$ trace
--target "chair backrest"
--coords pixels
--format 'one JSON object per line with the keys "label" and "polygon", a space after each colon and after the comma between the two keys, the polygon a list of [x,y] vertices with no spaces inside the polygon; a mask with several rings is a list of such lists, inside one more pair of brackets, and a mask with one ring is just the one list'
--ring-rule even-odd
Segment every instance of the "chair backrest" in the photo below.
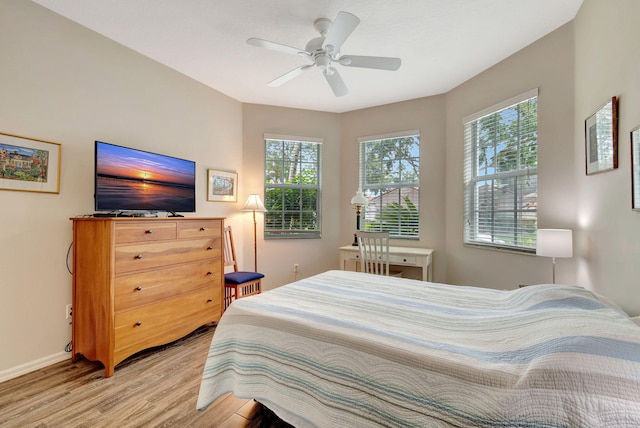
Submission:
{"label": "chair backrest", "polygon": [[361,270],[362,272],[380,275],[389,275],[389,232],[367,232],[357,231],[356,236],[359,247]]}
{"label": "chair backrest", "polygon": [[233,267],[233,271],[236,272],[238,271],[238,267],[236,259],[235,248],[233,242],[233,238],[232,233],[231,226],[225,226],[224,229],[224,255],[225,269],[230,266]]}

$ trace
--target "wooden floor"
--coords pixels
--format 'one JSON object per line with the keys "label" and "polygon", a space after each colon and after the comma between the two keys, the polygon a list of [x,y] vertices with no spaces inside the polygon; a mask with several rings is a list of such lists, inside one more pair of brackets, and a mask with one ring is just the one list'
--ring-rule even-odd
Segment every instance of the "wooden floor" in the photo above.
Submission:
{"label": "wooden floor", "polygon": [[230,394],[223,396],[202,412],[195,410],[200,381],[208,349],[215,327],[201,327],[190,335],[172,344],[139,353],[122,362],[116,368],[114,376],[105,379],[103,364],[82,359],[75,363],[70,360],[56,364],[0,384],[0,427],[119,427],[212,427],[231,428],[250,427],[279,428],[290,427],[268,410],[252,400],[239,399]]}

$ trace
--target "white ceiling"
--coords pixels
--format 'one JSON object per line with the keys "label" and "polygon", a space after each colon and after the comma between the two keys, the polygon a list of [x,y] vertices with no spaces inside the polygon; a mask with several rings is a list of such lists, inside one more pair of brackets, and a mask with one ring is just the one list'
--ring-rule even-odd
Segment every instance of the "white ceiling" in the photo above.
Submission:
{"label": "white ceiling", "polygon": [[[32,0],[41,5],[242,102],[282,106],[333,112],[343,112],[446,92],[573,19],[584,0]],[[340,10],[359,16],[361,23],[342,46],[341,54],[401,57],[403,63],[397,72],[337,66],[350,92],[344,97],[335,97],[319,69],[313,68],[278,88],[267,87],[266,83],[296,67],[308,63],[304,58],[248,45],[245,41],[252,36],[303,49],[309,40],[319,36],[312,24],[319,17],[334,19]]]}

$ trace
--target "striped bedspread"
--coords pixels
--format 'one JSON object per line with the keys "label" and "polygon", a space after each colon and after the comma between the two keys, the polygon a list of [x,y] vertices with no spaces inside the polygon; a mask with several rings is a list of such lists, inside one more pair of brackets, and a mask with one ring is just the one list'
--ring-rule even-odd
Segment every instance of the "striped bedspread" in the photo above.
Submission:
{"label": "striped bedspread", "polygon": [[256,399],[295,427],[450,427],[640,427],[640,328],[622,313],[581,287],[539,285],[508,291],[445,285],[341,271],[329,271],[259,295],[237,300],[226,311],[215,332],[204,369],[197,407],[202,410],[227,391],[239,397]]}

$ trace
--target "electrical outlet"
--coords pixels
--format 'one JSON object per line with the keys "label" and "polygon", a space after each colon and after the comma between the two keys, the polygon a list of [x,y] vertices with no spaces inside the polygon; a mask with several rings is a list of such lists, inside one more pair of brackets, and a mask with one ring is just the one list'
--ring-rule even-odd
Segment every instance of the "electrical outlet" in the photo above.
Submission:
{"label": "electrical outlet", "polygon": [[293,265],[293,272],[295,273],[299,272],[299,263],[298,265],[297,263]]}
{"label": "electrical outlet", "polygon": [[65,310],[66,319],[71,319],[72,317],[72,306],[71,304],[67,304]]}

